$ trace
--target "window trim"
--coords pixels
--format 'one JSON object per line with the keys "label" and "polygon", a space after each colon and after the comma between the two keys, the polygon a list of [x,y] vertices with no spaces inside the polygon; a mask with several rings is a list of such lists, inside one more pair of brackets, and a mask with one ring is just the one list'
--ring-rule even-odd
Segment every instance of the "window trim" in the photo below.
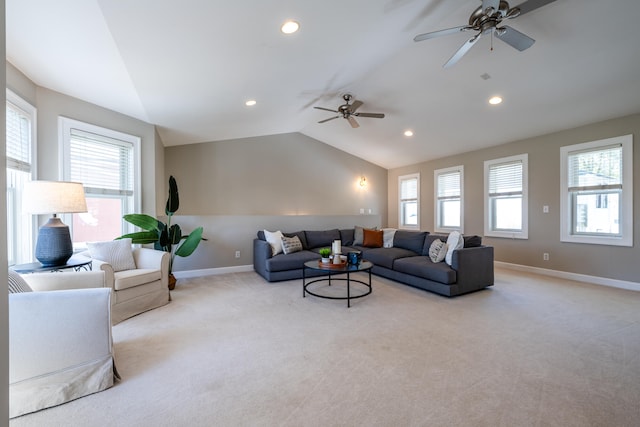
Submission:
{"label": "window trim", "polygon": [[[560,160],[561,164],[560,177],[560,211],[561,219],[560,241],[564,242],[632,247],[633,243],[633,135],[629,134],[600,140],[560,147]],[[569,154],[578,151],[592,151],[614,145],[620,145],[622,149],[622,181],[621,206],[620,213],[622,217],[620,223],[621,236],[576,235],[572,233],[572,211],[571,194],[569,190],[568,174],[569,170],[568,166]]]}
{"label": "window trim", "polygon": [[[132,144],[134,152],[134,156],[133,167],[134,167],[133,200],[132,213],[141,212],[141,138],[137,136],[96,125],[62,116],[58,116],[58,123],[60,147],[60,168],[59,175],[63,181],[68,179],[69,173],[70,144],[71,130],[74,129],[127,142]],[[71,227],[72,222],[70,213],[63,215],[63,221]],[[134,227],[123,220],[124,227],[124,231],[129,232],[134,232]]]}
{"label": "window trim", "polygon": [[[398,229],[416,230],[420,230],[420,173],[415,173],[411,174],[403,175],[398,177]],[[402,209],[402,204],[404,200],[401,198],[402,194],[402,182],[412,179],[416,179],[416,195],[417,193],[416,202],[416,213],[417,217],[416,221],[416,225],[410,225],[404,224],[403,220]]]}
{"label": "window trim", "polygon": [[[490,237],[517,239],[528,239],[528,153],[522,154],[484,161],[484,235]],[[503,163],[515,162],[522,161],[522,227],[520,231],[501,231],[492,229],[492,218],[491,205],[489,193],[489,173],[491,166]]]}
{"label": "window trim", "polygon": [[[459,165],[457,166],[434,170],[434,231],[447,233],[453,231],[458,231],[463,234],[464,230],[464,165]],[[438,194],[438,177],[441,175],[453,173],[451,172],[458,172],[460,177],[460,192],[459,196],[460,206],[460,219],[459,217],[460,227],[445,227],[440,225],[440,218],[441,216],[439,199]]]}

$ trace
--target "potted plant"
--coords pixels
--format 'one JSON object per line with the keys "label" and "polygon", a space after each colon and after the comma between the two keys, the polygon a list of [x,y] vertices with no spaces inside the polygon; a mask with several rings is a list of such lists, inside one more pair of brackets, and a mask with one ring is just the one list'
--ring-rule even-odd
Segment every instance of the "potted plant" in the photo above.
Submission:
{"label": "potted plant", "polygon": [[201,241],[206,239],[202,237],[203,227],[199,227],[189,234],[183,236],[181,228],[178,224],[171,224],[172,217],[179,208],[178,186],[174,177],[170,175],[169,182],[169,193],[165,210],[168,220],[166,224],[157,219],[145,214],[128,214],[123,217],[124,220],[144,230],[139,232],[130,233],[119,237],[118,239],[127,238],[131,238],[133,244],[149,244],[153,243],[156,250],[160,250],[171,253],[171,257],[169,267],[169,289],[173,290],[175,286],[176,280],[172,272],[173,263],[175,256],[187,257],[193,253]]}
{"label": "potted plant", "polygon": [[322,259],[321,260],[322,263],[330,263],[331,248],[326,247],[319,249],[319,253]]}

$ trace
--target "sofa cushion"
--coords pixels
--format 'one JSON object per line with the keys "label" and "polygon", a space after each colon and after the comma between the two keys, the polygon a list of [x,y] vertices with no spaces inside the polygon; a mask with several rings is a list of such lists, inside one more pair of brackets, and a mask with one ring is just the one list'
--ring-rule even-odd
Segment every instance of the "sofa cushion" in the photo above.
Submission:
{"label": "sofa cushion", "polygon": [[413,251],[417,254],[422,254],[423,251],[424,241],[428,233],[426,232],[421,232],[402,230],[397,230],[394,235],[393,246]]}
{"label": "sofa cushion", "polygon": [[331,229],[333,230],[313,231],[305,231],[306,238],[307,244],[309,249],[321,247],[331,247],[334,240],[341,240],[339,229]]}
{"label": "sofa cushion", "polygon": [[464,248],[467,248],[478,247],[482,246],[482,239],[480,236],[474,235],[470,235],[472,236],[463,236],[464,242]]}
{"label": "sofa cushion", "polygon": [[381,230],[379,231],[375,230],[363,229],[363,247],[379,248],[383,246],[383,231]]}
{"label": "sofa cushion", "polygon": [[342,229],[341,228],[340,233],[342,243],[342,245],[348,246],[353,244],[354,238],[354,229]]}
{"label": "sofa cushion", "polygon": [[294,253],[302,250],[303,248],[302,244],[298,236],[289,237],[283,236],[281,239],[282,243],[283,253],[288,254]]}
{"label": "sofa cushion", "polygon": [[115,282],[114,287],[116,291],[130,288],[155,281],[161,279],[161,271],[158,269],[138,269],[134,270],[129,270],[117,272],[114,275]]}
{"label": "sofa cushion", "polygon": [[414,252],[406,249],[393,247],[394,248],[374,248],[366,250],[363,254],[363,258],[377,265],[390,269],[394,269],[394,262],[401,258],[417,256]]}
{"label": "sofa cushion", "polygon": [[305,250],[286,255],[280,254],[266,260],[266,271],[275,272],[293,270],[302,269],[305,262],[313,260],[318,260],[321,258],[317,253]]}
{"label": "sofa cushion", "polygon": [[434,263],[427,256],[417,256],[415,257],[408,257],[396,260],[394,263],[394,270],[400,272],[441,283],[450,285],[457,283],[457,272],[444,262]]}
{"label": "sofa cushion", "polygon": [[130,238],[119,239],[119,240],[95,242],[88,242],[87,245],[91,258],[110,264],[113,268],[114,272],[137,269],[136,267],[132,251],[132,239]]}

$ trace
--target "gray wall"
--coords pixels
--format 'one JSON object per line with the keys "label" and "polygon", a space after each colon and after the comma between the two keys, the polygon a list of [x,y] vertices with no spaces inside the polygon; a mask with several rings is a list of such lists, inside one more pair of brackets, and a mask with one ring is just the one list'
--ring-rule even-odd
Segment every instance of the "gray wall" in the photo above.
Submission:
{"label": "gray wall", "polygon": [[142,211],[152,214],[164,212],[164,202],[160,203],[158,199],[162,200],[164,196],[157,197],[157,191],[164,191],[163,187],[158,189],[157,184],[163,180],[164,158],[164,149],[153,125],[42,87],[38,86],[7,62],[7,87],[15,92],[37,108],[37,179],[60,180],[58,117],[62,116],[141,137]]}
{"label": "gray wall", "polygon": [[[298,133],[292,133],[235,140],[171,147],[165,150],[165,174],[176,177],[180,196],[180,208],[174,221],[188,231],[201,224],[209,240],[189,258],[176,260],[175,271],[252,264],[251,242],[258,230],[266,228],[289,231],[338,227],[351,227],[362,224],[369,226],[387,224],[387,173],[385,169]],[[364,174],[368,184],[362,189],[358,184]],[[241,250],[241,259],[234,259],[235,250]],[[360,209],[364,209],[365,215],[360,215]]]}
{"label": "gray wall", "polygon": [[[529,240],[492,238],[484,237],[484,242],[495,247],[495,257],[497,261],[640,283],[640,249],[638,245],[640,233],[640,224],[635,220],[634,235],[634,248],[560,242],[560,147],[563,146],[629,134],[634,134],[634,218],[638,217],[640,210],[640,151],[637,147],[640,134],[640,114],[636,114],[551,134],[396,169],[388,171],[389,221],[390,226],[398,226],[397,184],[399,175],[421,172],[421,229],[434,230],[433,170],[458,165],[464,165],[464,193],[465,197],[464,228],[465,234],[483,234],[483,173],[484,161],[528,152],[529,172]],[[543,261],[542,255],[544,251],[550,253],[550,261]],[[550,210],[548,214],[543,213],[543,205],[548,205]]]}

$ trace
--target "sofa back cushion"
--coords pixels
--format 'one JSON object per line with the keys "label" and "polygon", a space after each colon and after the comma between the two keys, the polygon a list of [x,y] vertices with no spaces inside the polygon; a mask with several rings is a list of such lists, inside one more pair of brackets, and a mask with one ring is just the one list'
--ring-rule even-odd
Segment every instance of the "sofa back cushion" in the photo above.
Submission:
{"label": "sofa back cushion", "polygon": [[345,246],[350,246],[353,244],[354,240],[354,235],[355,229],[341,229],[340,232],[341,240],[341,244]]}
{"label": "sofa back cushion", "polygon": [[305,231],[306,239],[309,250],[310,249],[321,247],[331,247],[334,240],[341,240],[340,230],[336,229],[331,230],[315,231]]}
{"label": "sofa back cushion", "polygon": [[[417,254],[423,254],[423,247],[425,243],[425,238],[428,234],[428,232],[422,232],[402,230],[397,230],[394,235],[393,243],[393,247],[401,248],[413,251]],[[427,256],[428,254],[428,246],[427,248]]]}

